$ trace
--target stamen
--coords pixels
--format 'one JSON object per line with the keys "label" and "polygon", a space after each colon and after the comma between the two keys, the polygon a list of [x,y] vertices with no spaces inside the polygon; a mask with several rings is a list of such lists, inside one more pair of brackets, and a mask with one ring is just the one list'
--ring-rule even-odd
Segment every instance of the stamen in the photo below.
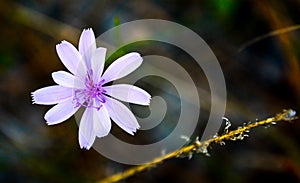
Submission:
{"label": "stamen", "polygon": [[82,106],[88,108],[92,107],[98,110],[100,110],[102,106],[103,105],[101,104],[106,102],[105,97],[103,94],[107,92],[102,88],[102,84],[103,84],[105,80],[103,79],[98,83],[94,84],[94,83],[90,74],[92,74],[92,71],[90,71],[87,75],[85,79],[85,89],[76,89],[74,92],[74,99],[73,97],[74,102],[76,102],[75,106],[77,107]]}

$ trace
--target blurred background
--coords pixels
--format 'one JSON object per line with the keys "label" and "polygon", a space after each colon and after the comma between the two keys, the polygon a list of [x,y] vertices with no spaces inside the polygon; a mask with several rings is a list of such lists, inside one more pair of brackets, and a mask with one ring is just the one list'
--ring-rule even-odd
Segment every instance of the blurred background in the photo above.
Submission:
{"label": "blurred background", "polygon": [[[217,0],[188,0],[182,1],[160,0],[134,0],[126,1],[116,0],[88,1],[70,0],[57,1],[45,0],[23,0],[15,1],[1,0],[0,5],[0,22],[1,28],[0,43],[0,182],[93,182],[130,167],[107,159],[92,149],[88,151],[79,149],[77,137],[78,128],[74,118],[55,126],[48,127],[42,117],[50,106],[32,105],[30,92],[42,87],[55,84],[51,78],[51,72],[59,70],[65,70],[55,51],[55,45],[62,40],[68,40],[76,46],[82,29],[92,27],[97,36],[118,24],[140,19],[151,18],[174,21],[191,29],[201,36],[211,48],[217,57],[223,70],[227,87],[227,100],[226,115],[231,121],[234,127],[240,126],[245,122],[268,117],[286,108],[295,109],[299,114],[300,104],[300,30],[295,30],[258,40],[262,36],[272,31],[297,25],[299,24],[300,1],[296,0],[251,1]],[[251,132],[249,138],[235,142],[227,142],[225,146],[214,145],[209,149],[210,157],[200,154],[194,156],[190,161],[186,158],[170,160],[154,168],[123,181],[132,183],[139,182],[202,182],[206,183],[223,182],[268,182],[282,180],[286,182],[300,182],[300,125],[298,120],[291,124],[280,124],[270,128],[258,128]],[[137,50],[144,55],[156,53],[173,58],[189,70],[194,80],[205,83],[205,77],[197,79],[198,71],[193,69],[193,61],[181,51],[169,45],[156,43],[135,44],[123,49],[127,51]],[[165,120],[170,122],[155,132],[151,133],[141,132],[137,138],[129,136],[114,126],[112,131],[122,139],[142,141],[148,139],[155,140],[150,134],[158,136],[169,132],[176,124],[167,125],[177,120],[174,111]],[[209,101],[201,106],[200,120],[205,120],[209,112]],[[149,86],[150,94],[163,94],[162,89]],[[200,136],[205,126],[199,125],[193,136]],[[200,88],[207,90],[207,84],[202,84]],[[179,100],[170,98],[170,102]],[[172,87],[165,83],[166,88]],[[251,44],[246,43],[257,40]]]}

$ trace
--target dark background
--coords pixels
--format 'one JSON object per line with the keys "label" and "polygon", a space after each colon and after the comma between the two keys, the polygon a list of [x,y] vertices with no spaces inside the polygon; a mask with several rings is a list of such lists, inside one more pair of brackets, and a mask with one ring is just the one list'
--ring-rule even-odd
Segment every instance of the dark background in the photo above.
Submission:
{"label": "dark background", "polygon": [[[1,28],[0,43],[0,182],[93,182],[130,167],[107,159],[92,149],[88,151],[79,149],[77,137],[78,128],[73,118],[62,124],[48,127],[42,117],[50,106],[31,105],[30,92],[42,87],[54,84],[51,78],[51,72],[65,69],[56,54],[55,45],[64,39],[77,45],[81,29],[92,27],[97,36],[117,24],[139,19],[152,18],[170,20],[186,26],[200,35],[209,45],[217,57],[223,70],[227,87],[227,102],[226,115],[232,122],[234,127],[240,126],[245,122],[268,117],[284,109],[291,108],[300,111],[300,69],[299,65],[300,51],[299,29],[266,38],[244,47],[245,43],[269,32],[299,24],[300,1],[294,0],[253,1],[213,0],[158,1],[134,0],[127,1],[107,0],[102,1],[90,0],[85,1],[71,0],[58,1],[42,0],[35,1],[31,0],[9,1],[1,0],[0,5],[0,22]],[[152,169],[129,178],[123,182],[268,182],[281,180],[287,182],[300,182],[300,159],[299,136],[300,126],[298,120],[291,124],[279,124],[270,128],[258,128],[251,132],[249,138],[235,142],[227,142],[225,146],[214,145],[209,149],[211,156],[196,155],[191,159],[172,159]],[[156,46],[171,58],[180,58],[182,64],[191,62],[188,57],[180,56],[182,52],[167,52],[176,48],[168,48],[168,45],[154,43],[147,48],[147,44],[141,46],[141,53],[155,53]],[[201,135],[201,125],[194,135]],[[208,115],[204,105],[203,112]],[[133,49],[140,49],[136,45]]]}

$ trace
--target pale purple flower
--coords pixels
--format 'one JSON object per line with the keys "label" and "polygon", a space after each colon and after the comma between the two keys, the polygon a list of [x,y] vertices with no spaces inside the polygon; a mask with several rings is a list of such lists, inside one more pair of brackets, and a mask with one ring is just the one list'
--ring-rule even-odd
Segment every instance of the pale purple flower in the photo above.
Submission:
{"label": "pale purple flower", "polygon": [[73,45],[66,41],[63,41],[55,47],[61,61],[70,72],[61,71],[53,72],[52,75],[54,81],[57,85],[45,87],[32,92],[33,104],[56,105],[47,112],[44,117],[48,125],[52,125],[60,123],[68,119],[81,107],[86,107],[80,122],[78,135],[80,147],[90,149],[96,137],[102,137],[107,136],[111,128],[111,122],[110,118],[120,127],[128,133],[132,135],[140,127],[133,113],[123,104],[115,99],[131,103],[143,105],[149,105],[151,97],[147,92],[142,89],[132,85],[126,84],[104,85],[110,82],[119,79],[131,73],[141,65],[143,60],[139,53],[134,52],[126,54],[113,62],[103,74],[106,51],[106,49],[101,47],[97,48],[94,34],[92,29],[87,29],[82,32],[79,42],[79,52]]}

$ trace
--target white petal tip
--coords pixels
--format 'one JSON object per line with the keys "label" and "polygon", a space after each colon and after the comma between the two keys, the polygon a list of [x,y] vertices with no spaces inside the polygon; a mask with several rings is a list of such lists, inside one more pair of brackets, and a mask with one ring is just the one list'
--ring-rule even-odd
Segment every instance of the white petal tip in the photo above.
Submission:
{"label": "white petal tip", "polygon": [[93,31],[92,28],[86,28],[82,30],[84,31],[83,32],[89,31]]}
{"label": "white petal tip", "polygon": [[46,124],[49,126],[51,126],[57,123],[54,123],[48,120],[46,116],[43,118],[46,120]]}
{"label": "white petal tip", "polygon": [[52,126],[53,124],[50,122],[46,121],[46,123],[48,126]]}
{"label": "white petal tip", "polygon": [[135,135],[136,131],[137,130],[133,131],[130,133],[129,134],[133,136]]}
{"label": "white petal tip", "polygon": [[151,102],[152,98],[149,94],[149,97],[147,101],[145,103],[146,106],[149,106]]}
{"label": "white petal tip", "polygon": [[83,143],[85,144],[80,143],[80,148],[83,149],[88,150],[93,146],[88,144],[89,143]]}
{"label": "white petal tip", "polygon": [[64,40],[62,41],[56,45],[56,49],[57,49],[62,46],[66,44],[70,44],[68,41]]}
{"label": "white petal tip", "polygon": [[34,92],[31,92],[32,102],[32,104],[36,104],[35,99],[35,97]]}
{"label": "white petal tip", "polygon": [[60,46],[61,44],[65,42],[65,40],[61,41],[60,43],[56,44],[56,48]]}
{"label": "white petal tip", "polygon": [[136,135],[134,134],[138,132],[137,131],[140,127],[141,126],[137,126],[136,128],[131,129],[131,131],[128,131],[126,132],[133,136]]}
{"label": "white petal tip", "polygon": [[89,150],[90,148],[91,147],[85,146],[80,146],[81,149]]}
{"label": "white petal tip", "polygon": [[144,98],[147,98],[143,100],[145,101],[141,101],[140,103],[137,103],[140,105],[149,106],[151,102],[151,98],[152,99],[150,95],[148,94],[149,95]]}
{"label": "white petal tip", "polygon": [[94,34],[93,29],[91,28],[85,28],[87,29],[83,29],[82,34],[83,35],[88,36],[95,37]]}

